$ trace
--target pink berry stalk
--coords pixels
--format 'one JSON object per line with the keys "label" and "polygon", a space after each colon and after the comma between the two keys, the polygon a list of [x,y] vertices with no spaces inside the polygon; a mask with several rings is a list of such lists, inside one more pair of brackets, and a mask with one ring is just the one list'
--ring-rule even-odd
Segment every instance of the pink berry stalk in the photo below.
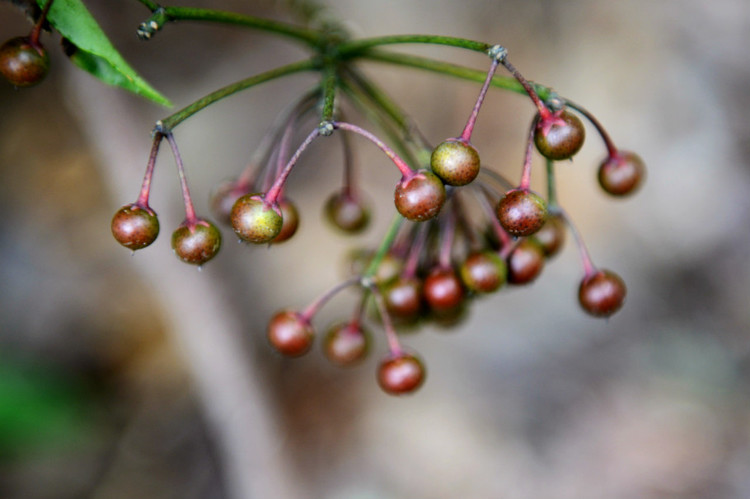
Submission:
{"label": "pink berry stalk", "polygon": [[524,190],[530,190],[531,180],[532,161],[533,155],[535,130],[537,125],[538,120],[535,119],[532,123],[528,136],[526,149],[522,171],[521,182],[520,180],[519,189]]}
{"label": "pink berry stalk", "polygon": [[39,18],[36,23],[29,36],[29,42],[32,46],[36,47],[40,47],[39,40],[41,31],[54,0],[49,0],[44,6]]}
{"label": "pink berry stalk", "polygon": [[477,193],[477,199],[483,212],[492,225],[494,231],[500,243],[500,255],[503,259],[507,257],[515,246],[515,245],[511,237],[505,230],[500,223],[488,199],[488,193],[483,189]]}
{"label": "pink berry stalk", "polygon": [[265,201],[270,204],[274,204],[278,202],[285,182],[294,167],[298,161],[301,155],[312,142],[316,138],[321,134],[319,128],[315,128],[305,139],[289,160],[284,168],[277,177],[274,182],[265,194]]}
{"label": "pink berry stalk", "polygon": [[529,82],[521,74],[507,59],[503,59],[501,63],[514,77],[523,87],[537,108],[542,121],[550,120],[552,113],[541,100],[537,93]]}
{"label": "pink berry stalk", "polygon": [[417,273],[419,261],[427,239],[429,225],[425,224],[420,224],[417,234],[412,243],[402,272],[402,277],[409,279],[415,277]]}
{"label": "pink berry stalk", "polygon": [[360,277],[353,277],[338,284],[319,297],[300,313],[301,318],[308,322],[309,322],[326,303],[341,291],[350,286],[360,283]]}
{"label": "pink berry stalk", "polygon": [[385,153],[391,160],[399,170],[404,178],[409,178],[415,173],[396,153],[381,140],[371,133],[353,124],[342,122],[334,122],[332,126],[336,129],[342,129],[356,133],[368,139]]}
{"label": "pink berry stalk", "polygon": [[608,133],[598,119],[586,109],[579,105],[566,100],[566,105],[577,111],[585,117],[595,128],[604,142],[608,152],[608,156],[612,158],[616,157],[619,153],[618,149],[615,145]]}
{"label": "pink berry stalk", "polygon": [[374,282],[370,282],[368,286],[373,296],[379,313],[381,317],[388,344],[389,351],[392,356],[397,356],[402,355],[403,351],[390,315],[387,310],[384,299],[376,284]]}
{"label": "pink berry stalk", "polygon": [[184,165],[172,132],[165,135],[171,147],[177,165],[185,209],[186,218],[184,223],[192,232],[199,221],[196,215],[189,189],[184,169]]}
{"label": "pink berry stalk", "polygon": [[152,146],[146,170],[138,198],[135,204],[142,208],[150,211],[149,201],[151,184],[157,156],[160,145],[164,135],[159,132],[155,132]]}
{"label": "pink berry stalk", "polygon": [[590,254],[580,233],[570,217],[568,215],[563,209],[558,207],[557,211],[563,218],[568,226],[571,233],[572,234],[579,252],[581,262],[584,272],[584,279],[591,277],[597,273],[598,271],[591,258]]}
{"label": "pink berry stalk", "polygon": [[491,65],[486,78],[478,96],[477,100],[469,117],[460,138],[464,142],[470,143],[475,124],[481,107],[483,103],[492,80],[500,63],[499,58],[493,58]]}

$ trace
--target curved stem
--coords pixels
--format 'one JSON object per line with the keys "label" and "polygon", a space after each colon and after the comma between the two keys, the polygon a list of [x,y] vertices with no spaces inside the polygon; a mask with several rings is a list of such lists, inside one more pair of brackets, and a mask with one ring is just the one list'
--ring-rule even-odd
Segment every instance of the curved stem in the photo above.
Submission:
{"label": "curved stem", "polygon": [[37,47],[39,46],[39,38],[41,34],[41,31],[54,0],[49,0],[45,5],[40,15],[29,36],[29,41],[32,46]]}
{"label": "curved stem", "polygon": [[347,197],[357,196],[358,192],[356,187],[354,156],[350,138],[348,134],[340,134],[343,153],[343,184],[342,191]]}
{"label": "curved stem", "polygon": [[618,155],[618,150],[614,143],[607,132],[597,118],[586,109],[583,107],[571,101],[564,99],[565,104],[581,114],[594,126],[604,142],[608,152],[608,156],[611,158]]}
{"label": "curved stem", "polygon": [[333,297],[344,289],[360,282],[358,276],[344,281],[338,284],[319,297],[312,303],[300,314],[303,319],[309,322],[320,309]]}
{"label": "curved stem", "polygon": [[591,277],[598,272],[598,271],[591,258],[590,254],[580,233],[570,217],[563,209],[558,207],[557,213],[561,215],[567,224],[576,243],[579,253],[580,258],[584,271],[585,278]]}
{"label": "curved stem", "polygon": [[150,188],[158,152],[161,142],[164,137],[162,134],[157,132],[154,136],[153,142],[148,162],[141,189],[138,197],[136,203],[139,206],[150,210],[149,204]]}
{"label": "curved stem", "polygon": [[272,204],[277,202],[283,188],[283,186],[291,171],[298,161],[300,156],[304,151],[320,133],[318,128],[316,127],[306,138],[289,160],[284,169],[278,176],[265,195],[266,202]]}
{"label": "curved stem", "polygon": [[393,44],[429,44],[446,45],[470,50],[480,52],[484,52],[492,46],[491,44],[456,37],[429,35],[391,35],[350,41],[342,43],[338,48],[338,53],[341,58],[349,58],[360,54],[374,47]]}
{"label": "curved stem", "polygon": [[186,119],[208,106],[223,98],[234,94],[240,91],[265,82],[297,72],[305,71],[315,69],[315,64],[313,60],[305,60],[283,66],[274,69],[239,81],[224,87],[205,96],[168,117],[158,121],[155,126],[156,131],[166,134],[170,133],[174,128]]}
{"label": "curved stem", "polygon": [[167,133],[166,137],[169,143],[176,161],[182,192],[185,208],[186,217],[185,222],[192,232],[198,220],[196,215],[186,179],[183,163],[174,138],[172,133]]}
{"label": "curved stem", "polygon": [[510,236],[503,228],[490,204],[487,192],[483,189],[477,189],[477,198],[481,208],[490,222],[496,235],[498,238],[500,245],[500,254],[504,259],[510,253],[510,249],[512,246],[512,240]]}
{"label": "curved stem", "polygon": [[396,213],[390,225],[373,258],[370,262],[362,276],[363,281],[371,280],[372,278],[377,272],[379,266],[392,246],[401,226],[405,220],[400,214]]}
{"label": "curved stem", "polygon": [[470,142],[471,137],[479,112],[494,75],[500,62],[498,59],[493,59],[489,70],[476,102],[468,119],[461,136],[461,139],[466,142]]}
{"label": "curved stem", "polygon": [[501,63],[512,73],[514,77],[523,87],[525,91],[529,96],[537,107],[542,120],[548,119],[551,113],[541,99],[537,92],[534,88],[506,58]]}
{"label": "curved stem", "polygon": [[386,144],[371,133],[353,124],[341,122],[334,122],[333,124],[334,128],[351,131],[363,136],[372,142],[386,154],[396,166],[402,174],[403,177],[408,177],[414,173],[412,169],[389,147]]}
{"label": "curved stem", "polygon": [[402,348],[399,341],[392,321],[390,315],[387,310],[383,296],[376,284],[371,282],[368,286],[374,297],[379,314],[381,317],[387,340],[390,353],[395,356],[402,354]]}
{"label": "curved stem", "polygon": [[532,160],[533,156],[534,138],[535,131],[538,120],[535,118],[532,122],[528,136],[524,162],[522,170],[522,175],[519,187],[519,189],[526,190],[530,190],[531,180]]}

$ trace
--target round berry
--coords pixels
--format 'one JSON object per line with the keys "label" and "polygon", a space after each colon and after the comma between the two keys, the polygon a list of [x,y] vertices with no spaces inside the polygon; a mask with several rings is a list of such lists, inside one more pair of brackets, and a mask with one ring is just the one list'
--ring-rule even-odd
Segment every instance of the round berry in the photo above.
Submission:
{"label": "round berry", "polygon": [[511,235],[515,237],[521,237],[533,234],[541,228],[546,220],[547,216],[547,204],[540,196],[533,192],[525,189],[514,189],[507,192],[499,202],[496,211],[498,219],[503,228]]}
{"label": "round berry", "polygon": [[300,356],[306,353],[311,347],[313,343],[314,331],[310,321],[304,318],[300,313],[290,310],[282,310],[274,315],[269,322],[267,329],[267,337],[271,345],[278,351],[284,355],[292,357]]}
{"label": "round berry", "polygon": [[565,241],[566,227],[566,222],[561,214],[557,213],[550,215],[545,223],[532,237],[541,245],[546,257],[551,257],[557,254],[561,249]]}
{"label": "round berry", "polygon": [[464,289],[460,280],[452,268],[435,267],[424,280],[423,291],[425,300],[432,310],[438,312],[449,311],[461,305],[464,299]]}
{"label": "round berry", "polygon": [[614,196],[625,196],[631,194],[637,190],[642,183],[645,173],[645,166],[642,160],[637,154],[627,151],[620,151],[616,154],[609,157],[601,163],[598,172],[598,179],[601,186],[606,192]]}
{"label": "round berry", "polygon": [[201,265],[212,259],[218,252],[221,246],[221,233],[214,224],[204,220],[200,220],[194,224],[183,223],[173,232],[171,244],[175,253],[183,262],[196,265]]}
{"label": "round berry", "polygon": [[142,249],[152,244],[159,234],[159,223],[156,213],[148,207],[143,207],[137,204],[131,204],[122,207],[114,214],[111,224],[111,230],[114,237],[120,244],[132,250]]}
{"label": "round berry", "polygon": [[400,214],[411,221],[424,221],[435,217],[440,211],[446,199],[446,192],[442,181],[433,173],[427,170],[419,170],[411,176],[400,181],[395,190],[394,197],[395,205]]}
{"label": "round berry", "polygon": [[352,234],[358,233],[367,227],[370,220],[370,211],[363,201],[360,196],[354,196],[345,190],[334,193],[327,201],[325,205],[325,214],[330,223],[345,233]]}
{"label": "round berry", "polygon": [[29,37],[17,37],[9,40],[0,47],[0,73],[13,85],[19,87],[26,87],[34,85],[42,81],[49,71],[49,56],[46,50],[39,44],[32,44]]}
{"label": "round berry", "polygon": [[210,201],[211,209],[213,214],[219,222],[227,225],[231,225],[231,211],[236,201],[242,196],[249,193],[249,189],[243,186],[238,186],[233,180],[220,185],[213,194]]}
{"label": "round berry", "polygon": [[379,385],[384,392],[393,395],[400,395],[410,393],[416,390],[423,384],[425,377],[425,368],[421,360],[414,355],[402,352],[390,355],[381,361],[378,368],[377,377]]}
{"label": "round berry", "polygon": [[330,362],[339,366],[352,366],[365,358],[369,349],[370,339],[370,333],[357,322],[349,322],[334,325],[329,329],[324,338],[323,350],[325,355]]}
{"label": "round berry", "polygon": [[507,267],[505,262],[497,253],[490,251],[472,252],[462,264],[460,268],[461,279],[465,286],[470,290],[477,293],[490,293],[495,291],[501,287],[505,282],[507,277]]}
{"label": "round berry", "polygon": [[473,181],[479,173],[480,167],[480,158],[478,153],[474,147],[466,141],[459,139],[448,139],[437,146],[433,151],[431,157],[431,167],[433,172],[442,179],[445,184],[456,186],[463,186]]}
{"label": "round berry", "polygon": [[383,296],[387,310],[393,319],[399,321],[407,321],[412,320],[418,317],[422,310],[422,284],[421,280],[415,277],[406,277],[400,276],[384,287],[383,292]]}
{"label": "round berry", "polygon": [[534,141],[538,151],[546,158],[554,160],[562,160],[570,158],[578,152],[584,143],[585,135],[585,129],[582,122],[576,115],[564,110],[550,114],[546,119],[538,118],[534,134]]}
{"label": "round berry", "polygon": [[541,245],[533,238],[528,238],[520,241],[512,251],[508,257],[508,282],[517,285],[530,283],[538,277],[544,267],[545,257],[544,251]]}
{"label": "round berry", "polygon": [[278,204],[282,214],[282,226],[280,231],[271,243],[276,244],[284,242],[290,239],[297,231],[299,223],[299,215],[295,205],[287,199],[282,199]]}
{"label": "round berry", "polygon": [[234,204],[230,214],[231,224],[235,232],[242,240],[258,244],[271,242],[281,231],[283,224],[282,214],[278,206],[273,206],[265,201],[260,194],[246,194],[238,199]]}
{"label": "round berry", "polygon": [[600,317],[606,317],[610,316],[619,310],[623,304],[626,294],[626,287],[624,281],[616,274],[608,270],[600,270],[595,273],[584,278],[581,283],[579,289],[579,301],[584,311],[593,316]]}

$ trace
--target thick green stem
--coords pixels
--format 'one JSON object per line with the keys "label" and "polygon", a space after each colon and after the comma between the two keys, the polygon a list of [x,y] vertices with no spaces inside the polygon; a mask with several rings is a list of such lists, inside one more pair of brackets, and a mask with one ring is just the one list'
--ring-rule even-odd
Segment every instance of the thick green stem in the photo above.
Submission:
{"label": "thick green stem", "polygon": [[[467,80],[482,83],[486,78],[486,72],[424,57],[379,51],[370,51],[360,56],[364,59],[422,69]],[[526,89],[514,78],[510,77],[494,76],[491,82],[491,86],[508,90],[521,94],[527,94]],[[545,99],[551,94],[551,89],[535,83],[530,83],[541,99]]]}
{"label": "thick green stem", "polygon": [[486,52],[493,45],[485,43],[466,39],[446,36],[426,35],[393,35],[380,37],[362,39],[345,42],[339,45],[338,50],[338,54],[342,59],[360,55],[372,48],[384,45],[399,44],[431,44],[446,45],[470,50],[480,52]]}
{"label": "thick green stem", "polygon": [[321,115],[321,123],[329,122],[333,120],[334,114],[335,97],[337,88],[337,77],[335,65],[333,62],[327,62],[323,71],[322,89],[324,97],[323,108]]}
{"label": "thick green stem", "polygon": [[306,60],[279,67],[261,74],[253,76],[222,88],[205,96],[166,118],[156,122],[155,130],[161,133],[167,134],[183,121],[199,111],[221,99],[253,86],[284,76],[294,73],[314,69],[316,64],[311,60]]}

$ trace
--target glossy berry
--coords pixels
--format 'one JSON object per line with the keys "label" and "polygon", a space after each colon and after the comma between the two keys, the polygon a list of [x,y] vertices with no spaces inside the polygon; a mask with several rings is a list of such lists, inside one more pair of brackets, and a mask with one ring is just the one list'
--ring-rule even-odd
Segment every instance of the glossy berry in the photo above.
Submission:
{"label": "glossy berry", "polygon": [[600,317],[606,317],[610,316],[619,310],[623,304],[626,294],[626,287],[624,281],[616,274],[608,270],[600,270],[592,275],[585,277],[582,281],[579,288],[579,301],[584,311],[593,316]]}
{"label": "glossy berry", "polygon": [[387,310],[393,319],[397,321],[407,321],[412,320],[418,317],[422,310],[422,284],[421,280],[415,277],[406,277],[400,276],[385,286],[382,292]]}
{"label": "glossy berry", "polygon": [[395,355],[390,355],[381,361],[378,368],[377,375],[378,383],[382,390],[391,395],[400,395],[410,393],[416,390],[423,384],[425,377],[425,368],[421,360],[414,355],[402,352]]}
{"label": "glossy berry", "polygon": [[148,246],[154,242],[159,233],[159,224],[157,216],[155,212],[149,208],[141,206],[137,204],[131,204],[122,207],[115,214],[111,223],[111,230],[114,237],[120,244],[132,250],[137,250]]}
{"label": "glossy berry", "polygon": [[370,219],[370,210],[365,204],[360,196],[354,196],[344,190],[335,193],[327,199],[325,206],[325,215],[331,224],[345,233],[352,234],[358,233],[365,229],[369,223]]}
{"label": "glossy berry", "polygon": [[295,205],[289,199],[282,199],[278,204],[282,214],[282,225],[281,229],[271,243],[276,244],[284,242],[290,239],[297,231],[299,224],[299,215]]}
{"label": "glossy berry", "polygon": [[218,252],[221,246],[221,234],[217,227],[210,222],[204,220],[200,220],[194,224],[183,223],[173,232],[171,241],[172,247],[176,254],[183,262],[195,265],[201,265],[212,259]]}
{"label": "glossy berry", "polygon": [[496,253],[492,251],[483,251],[481,252],[474,252],[467,256],[460,268],[460,273],[461,279],[466,288],[477,293],[490,293],[495,291],[501,287],[506,281],[507,275],[507,267],[505,261]]}
{"label": "glossy berry", "polygon": [[310,321],[304,318],[300,313],[290,310],[282,310],[274,315],[269,322],[267,329],[267,337],[271,345],[278,351],[284,355],[292,357],[300,356],[306,353],[312,346],[314,337],[314,331]]}
{"label": "glossy berry", "polygon": [[411,221],[424,221],[435,217],[440,211],[446,199],[446,192],[442,181],[433,173],[427,170],[419,170],[409,177],[401,180],[395,190],[394,197],[395,205],[400,214]]}
{"label": "glossy berry", "polygon": [[49,56],[46,50],[39,44],[32,44],[29,37],[17,37],[9,40],[0,47],[0,73],[12,84],[17,87],[26,87],[34,85],[42,81],[48,73],[49,67]]}
{"label": "glossy berry", "polygon": [[533,237],[521,240],[508,257],[508,282],[515,285],[527,284],[536,279],[540,274],[544,266],[545,256],[543,248]]}
{"label": "glossy berry", "polygon": [[535,233],[542,227],[546,220],[547,216],[547,204],[540,196],[531,191],[523,189],[513,189],[505,194],[500,200],[497,207],[496,212],[499,221],[503,228],[511,235],[515,237],[519,237],[528,236]]}
{"label": "glossy berry", "polygon": [[365,358],[369,350],[370,338],[370,333],[356,322],[349,322],[334,325],[327,332],[323,340],[323,350],[326,357],[332,363],[342,367],[354,365]]}
{"label": "glossy berry", "polygon": [[569,159],[578,152],[584,143],[585,135],[585,129],[582,122],[576,115],[564,110],[553,113],[546,119],[538,118],[534,134],[534,141],[538,151],[546,158],[554,160],[560,160]]}
{"label": "glossy berry", "polygon": [[442,179],[445,184],[456,186],[463,186],[473,181],[479,173],[480,167],[480,158],[478,153],[474,147],[466,141],[459,139],[448,139],[437,146],[433,151],[431,157],[431,166],[433,173]]}
{"label": "glossy berry", "polygon": [[222,184],[218,187],[211,197],[210,203],[212,213],[219,222],[227,225],[231,225],[231,211],[236,201],[242,196],[249,193],[248,189],[242,186],[238,186],[235,182],[230,181]]}
{"label": "glossy berry", "polygon": [[549,215],[546,221],[539,231],[535,232],[533,237],[541,246],[546,257],[549,258],[555,255],[560,251],[564,244],[566,232],[566,223],[562,215],[557,213]]}
{"label": "glossy berry", "polygon": [[258,244],[271,242],[280,232],[283,225],[283,221],[280,209],[269,204],[258,194],[248,194],[239,198],[234,204],[230,216],[232,226],[235,232],[242,240]]}
{"label": "glossy berry", "polygon": [[642,183],[645,173],[645,166],[641,158],[633,152],[625,151],[621,151],[602,162],[598,171],[598,181],[602,188],[608,193],[614,196],[625,196],[631,194],[637,190]]}
{"label": "glossy berry", "polygon": [[423,292],[424,298],[430,309],[439,313],[451,310],[461,305],[463,302],[465,294],[461,281],[452,268],[435,267],[427,276],[424,281],[423,288]]}

